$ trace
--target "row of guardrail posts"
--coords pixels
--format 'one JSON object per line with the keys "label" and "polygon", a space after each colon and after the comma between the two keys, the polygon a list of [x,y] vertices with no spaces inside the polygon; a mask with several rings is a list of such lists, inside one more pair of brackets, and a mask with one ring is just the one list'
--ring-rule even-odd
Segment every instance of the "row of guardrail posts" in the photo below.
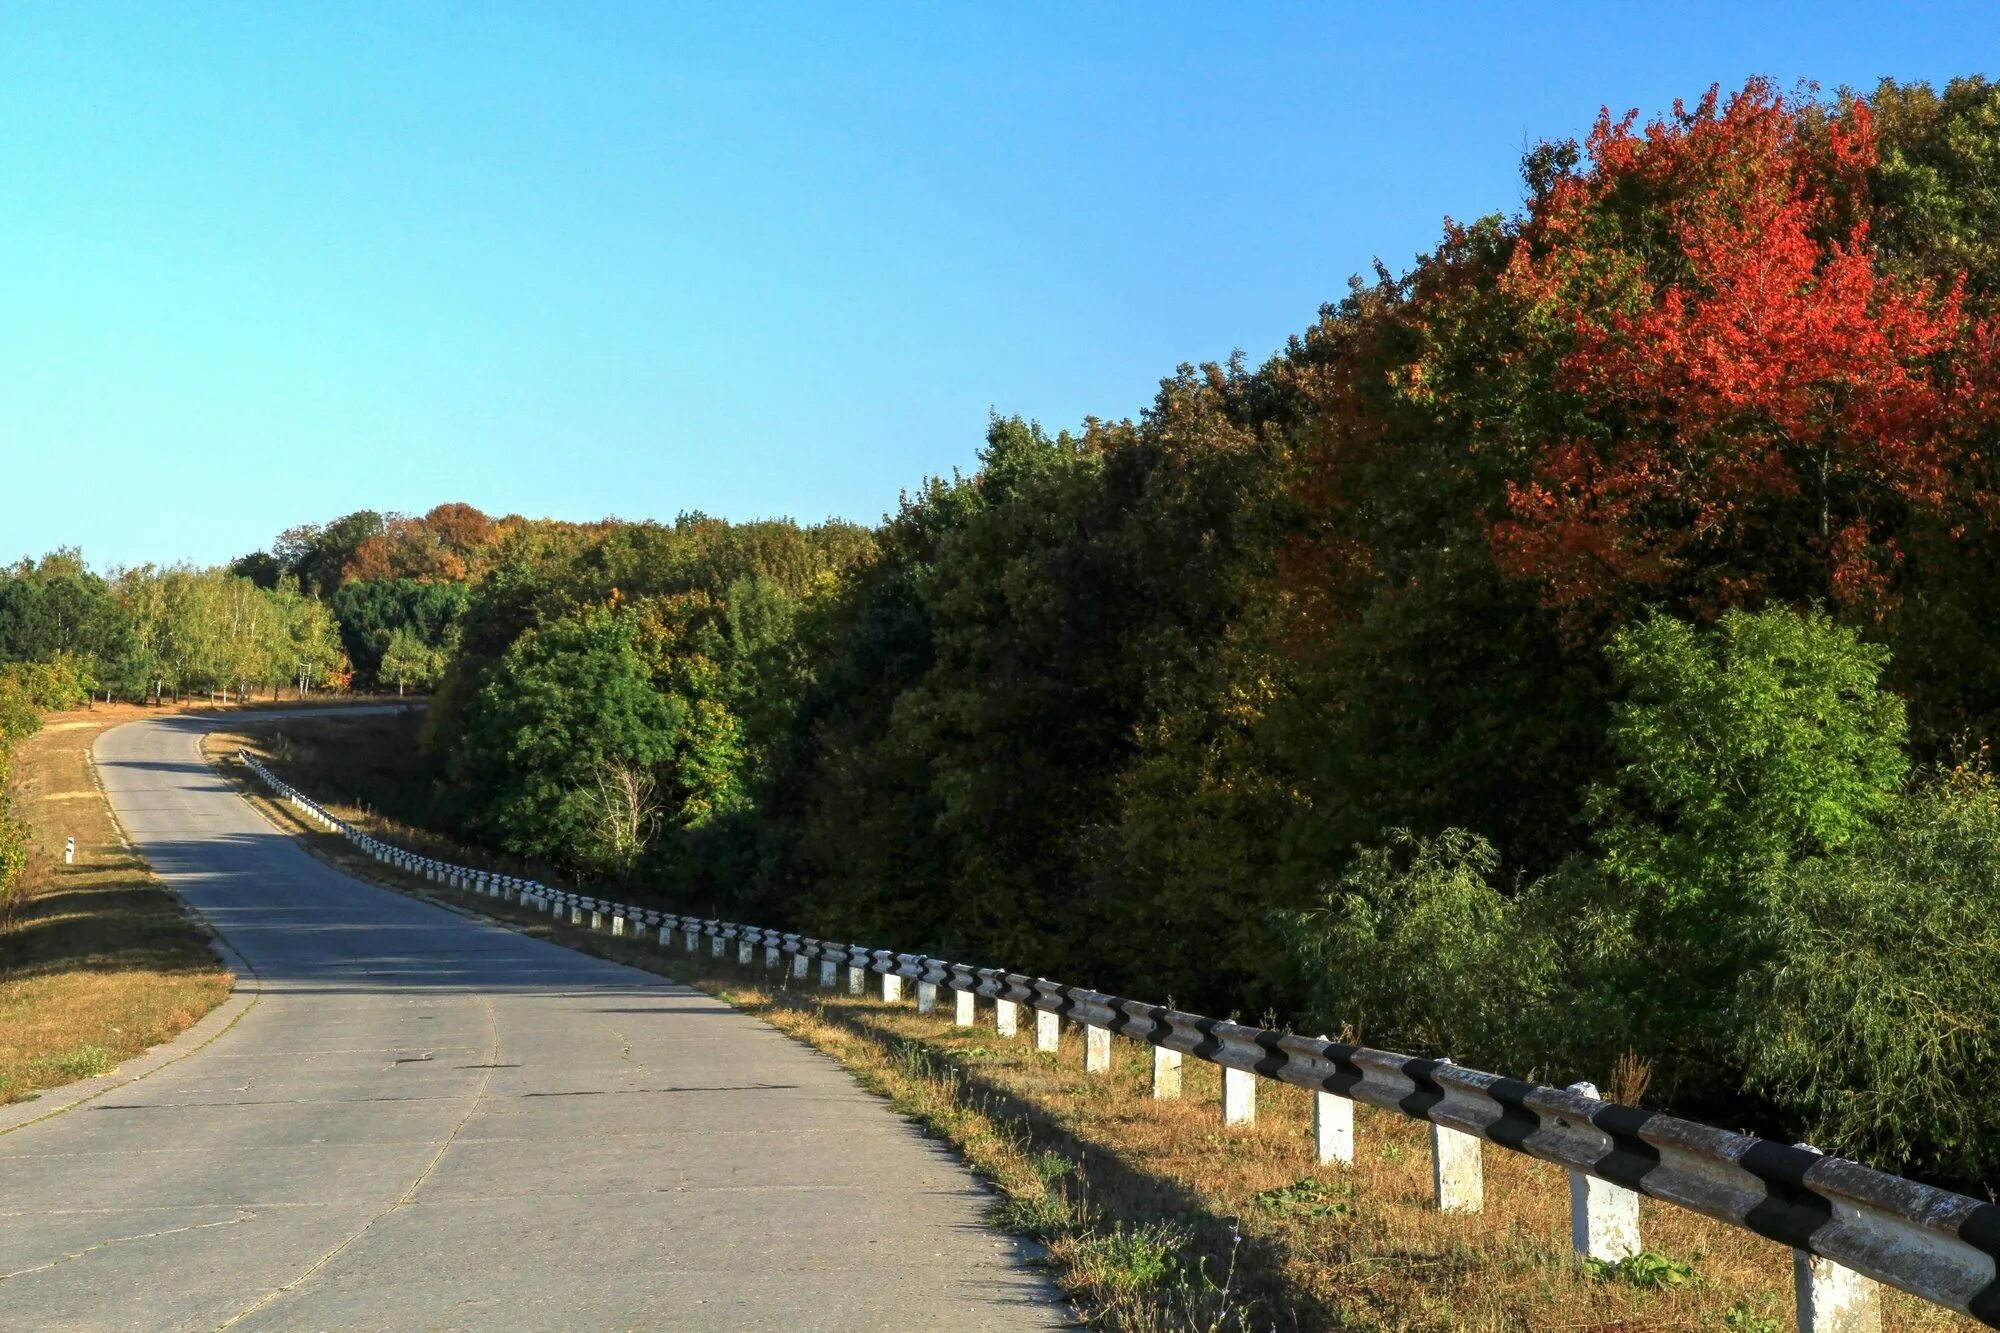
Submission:
{"label": "row of guardrail posts", "polygon": [[[549,888],[535,881],[443,863],[379,841],[331,815],[282,782],[246,753],[243,761],[311,823],[342,835],[379,861],[434,882],[549,912],[556,921],[632,939],[657,920],[657,947],[670,949],[678,929],[687,954],[698,954],[700,937],[708,935],[713,959],[726,958],[728,938],[737,940],[736,964],[749,968],[761,941],[764,968],[803,982],[809,975],[809,954],[825,946],[756,929],[635,909]],[[1794,1249],[1794,1284],[1800,1333],[1874,1333],[1881,1325],[1880,1285],[1860,1273],[1802,1249]],[[1571,1243],[1577,1255],[1611,1263],[1640,1253],[1639,1193],[1583,1172],[1570,1169]],[[1482,1138],[1432,1121],[1429,1126],[1434,1204],[1441,1212],[1478,1213],[1484,1204]],[[880,1002],[893,1005],[904,1000],[902,959],[880,950],[861,963],[849,949],[844,960],[819,953],[818,986],[844,989],[849,996],[867,996],[869,973],[878,971]],[[1321,1164],[1351,1165],[1356,1158],[1355,1102],[1336,1093],[1313,1090],[1313,1156]],[[1224,1126],[1247,1125],[1255,1121],[1258,1073],[1226,1064],[1221,1067],[1220,1114]],[[1155,1099],[1177,1099],[1183,1092],[1183,1052],[1153,1043],[1150,1091]],[[1112,1029],[1082,1022],[1084,1071],[1101,1076],[1112,1070]],[[1034,1049],[1052,1053],[1060,1050],[1061,1013],[1035,1006]],[[970,1029],[978,1024],[978,992],[948,982],[954,1026]],[[1020,1002],[996,997],[991,1015],[996,1036],[1012,1038],[1019,1033]],[[914,998],[919,1013],[935,1013],[941,984],[917,978]],[[1567,1091],[1598,1100],[1598,1089],[1586,1082],[1571,1084]],[[1053,996],[1062,988],[1043,982]],[[1615,1147],[1605,1132],[1605,1152]]]}

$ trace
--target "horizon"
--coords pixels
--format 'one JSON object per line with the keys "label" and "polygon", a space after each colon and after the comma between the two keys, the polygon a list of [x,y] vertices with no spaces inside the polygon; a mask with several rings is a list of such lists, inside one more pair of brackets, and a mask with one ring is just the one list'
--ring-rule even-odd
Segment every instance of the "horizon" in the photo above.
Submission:
{"label": "horizon", "polygon": [[646,12],[515,7],[501,19],[378,10],[170,19],[139,8],[8,18],[0,107],[24,132],[0,145],[12,318],[0,340],[0,418],[17,478],[0,503],[0,559],[78,545],[92,567],[222,562],[267,547],[280,530],[364,509],[417,514],[446,501],[567,523],[699,511],[724,519],[876,522],[924,478],[971,467],[991,412],[1036,420],[1052,432],[1140,413],[1177,363],[1269,358],[1378,257],[1398,274],[1439,239],[1443,221],[1518,210],[1520,156],[1537,142],[1581,136],[1602,106],[1663,115],[1674,101],[1760,75],[1832,89],[1980,74],[1961,62],[2000,21],[1973,6],[1933,6],[1923,30],[1856,5],[1772,13],[1705,5],[1669,30],[1572,6],[1520,18],[1449,7],[1362,18],[1289,5],[1223,23],[1189,7],[941,15],[907,6],[831,17],[803,7]]}

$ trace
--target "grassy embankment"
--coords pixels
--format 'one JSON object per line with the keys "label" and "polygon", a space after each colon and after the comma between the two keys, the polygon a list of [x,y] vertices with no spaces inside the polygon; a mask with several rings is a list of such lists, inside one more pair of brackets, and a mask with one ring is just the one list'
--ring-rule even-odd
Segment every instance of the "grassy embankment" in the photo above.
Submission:
{"label": "grassy embankment", "polygon": [[[1649,1253],[1610,1272],[1580,1267],[1568,1251],[1567,1180],[1560,1169],[1495,1149],[1486,1153],[1486,1211],[1472,1216],[1443,1216],[1431,1208],[1426,1129],[1402,1117],[1359,1108],[1355,1168],[1317,1167],[1310,1154],[1310,1104],[1306,1091],[1262,1081],[1255,1125],[1225,1129],[1218,1121],[1218,1070],[1190,1061],[1182,1101],[1151,1100],[1146,1047],[1119,1039],[1111,1075],[1085,1077],[1078,1034],[1065,1031],[1059,1053],[1037,1053],[1028,1038],[997,1039],[985,1006],[980,1029],[954,1029],[946,1016],[825,991],[712,959],[552,924],[549,917],[479,898],[478,908],[531,934],[678,978],[719,996],[837,1059],[903,1113],[952,1146],[998,1190],[997,1222],[1045,1241],[1055,1276],[1100,1326],[1128,1329],[1791,1329],[1789,1250],[1649,1200],[1641,1208]],[[344,731],[337,755],[329,732],[288,727],[281,742],[263,727],[213,739],[212,754],[229,755],[239,743],[271,760],[347,819],[365,813],[327,800],[336,791],[363,791],[370,771],[395,767],[407,730],[369,720],[366,734]],[[381,883],[450,899],[458,896],[354,854],[340,838],[315,832],[258,796],[271,816],[300,832],[319,856]],[[1972,1327],[1967,1320],[1891,1292],[1886,1327],[1903,1331]],[[376,817],[377,835],[409,837],[412,831]],[[452,850],[443,839],[414,837],[441,856]]]}
{"label": "grassy embankment", "polygon": [[[159,714],[158,709],[100,705],[91,711],[50,716],[40,732],[15,746],[11,782],[14,812],[33,828],[36,851],[24,878],[25,900],[12,924],[0,926],[0,1102],[19,1101],[49,1087],[101,1073],[184,1030],[228,996],[233,980],[208,947],[206,932],[186,916],[139,856],[126,846],[89,760],[90,747],[100,733],[120,723]],[[78,845],[74,864],[62,864],[63,840],[74,835]]]}

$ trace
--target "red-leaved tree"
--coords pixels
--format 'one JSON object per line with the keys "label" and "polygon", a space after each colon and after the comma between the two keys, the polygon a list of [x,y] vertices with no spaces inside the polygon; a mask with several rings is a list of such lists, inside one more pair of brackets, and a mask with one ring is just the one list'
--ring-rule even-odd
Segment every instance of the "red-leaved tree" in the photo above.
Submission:
{"label": "red-leaved tree", "polygon": [[1715,92],[1645,129],[1602,113],[1589,139],[1583,168],[1548,180],[1533,202],[1504,282],[1567,347],[1558,363],[1559,386],[1579,397],[1588,426],[1545,441],[1488,536],[1504,570],[1540,581],[1553,605],[1605,605],[1637,594],[1682,596],[1710,606],[1769,596],[1867,603],[1888,596],[1903,553],[1898,534],[1911,517],[1985,509],[1974,446],[1991,339],[1963,313],[1958,283],[1937,288],[1885,276],[1869,244],[1866,191],[1876,149],[1865,102],[1830,109],[1785,98],[1760,80],[1721,104]]}

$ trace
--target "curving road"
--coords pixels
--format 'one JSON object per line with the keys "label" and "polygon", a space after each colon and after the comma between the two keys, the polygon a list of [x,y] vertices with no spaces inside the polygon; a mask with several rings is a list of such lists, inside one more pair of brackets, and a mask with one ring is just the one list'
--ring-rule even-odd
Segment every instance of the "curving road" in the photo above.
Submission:
{"label": "curving road", "polygon": [[0,1329],[879,1329],[896,1323],[979,1330],[1066,1327],[1067,1313],[1013,1243],[982,1224],[988,1197],[963,1169],[825,1059],[693,990],[366,885],[315,860],[257,815],[197,754],[203,719],[169,718],[120,726],[96,742],[101,777],[134,844],[249,964],[247,1008],[208,1045],[48,1118],[0,1130]]}

